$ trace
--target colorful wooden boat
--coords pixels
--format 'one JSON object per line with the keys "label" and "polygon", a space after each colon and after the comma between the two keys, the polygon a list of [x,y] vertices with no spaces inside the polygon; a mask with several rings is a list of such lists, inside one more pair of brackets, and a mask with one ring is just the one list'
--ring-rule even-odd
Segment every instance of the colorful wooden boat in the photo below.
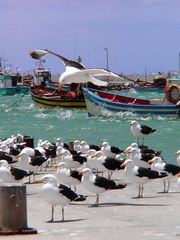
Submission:
{"label": "colorful wooden boat", "polygon": [[85,88],[83,88],[83,92],[85,99],[87,110],[89,114],[89,115],[100,116],[110,116],[117,115],[117,116],[121,113],[128,113],[146,115],[156,115],[165,116],[180,117],[180,101],[177,101],[176,104],[172,103],[166,99],[166,97],[163,99],[155,99],[151,100],[139,99],[131,97],[124,96],[97,90]]}
{"label": "colorful wooden boat", "polygon": [[61,90],[61,92],[59,94],[57,90],[53,88],[43,87],[33,87],[30,89],[30,93],[33,101],[39,105],[40,105],[44,107],[58,107],[77,108],[85,108],[86,106],[85,101],[83,97],[77,97],[74,92],[66,90]]}

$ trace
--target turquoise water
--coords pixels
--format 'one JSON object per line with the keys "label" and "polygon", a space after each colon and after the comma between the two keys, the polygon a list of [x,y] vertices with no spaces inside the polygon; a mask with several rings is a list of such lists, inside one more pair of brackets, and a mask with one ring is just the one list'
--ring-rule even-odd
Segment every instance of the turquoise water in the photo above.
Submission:
{"label": "turquoise water", "polygon": [[[113,145],[121,148],[125,148],[133,142],[137,140],[131,135],[129,126],[130,120],[138,120],[141,124],[145,124],[157,129],[157,131],[145,139],[145,144],[156,150],[161,150],[164,158],[167,162],[177,163],[174,154],[180,147],[180,139],[179,135],[180,131],[180,120],[176,119],[170,119],[159,117],[155,118],[149,117],[143,118],[138,116],[124,115],[117,118],[88,117],[86,110],[68,109],[57,108],[49,109],[40,108],[32,102],[30,95],[26,95],[22,97],[19,95],[12,96],[0,96],[0,138],[5,138],[19,133],[32,136],[36,145],[38,139],[47,139],[53,142],[55,141],[57,137],[61,137],[65,143],[76,139],[85,140],[89,143],[94,144],[101,144],[105,139]],[[148,99],[156,97],[161,95],[161,93],[151,92],[146,93],[142,92],[129,91],[122,93],[130,96],[143,97]],[[19,104],[15,104],[18,100],[22,100]]]}

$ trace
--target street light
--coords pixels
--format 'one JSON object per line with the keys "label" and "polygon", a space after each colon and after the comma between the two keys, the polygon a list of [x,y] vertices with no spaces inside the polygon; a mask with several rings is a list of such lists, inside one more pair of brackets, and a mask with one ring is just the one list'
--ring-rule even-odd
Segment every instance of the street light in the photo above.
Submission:
{"label": "street light", "polygon": [[109,59],[108,52],[108,48],[104,48],[104,49],[106,52],[106,62],[107,70],[109,70]]}

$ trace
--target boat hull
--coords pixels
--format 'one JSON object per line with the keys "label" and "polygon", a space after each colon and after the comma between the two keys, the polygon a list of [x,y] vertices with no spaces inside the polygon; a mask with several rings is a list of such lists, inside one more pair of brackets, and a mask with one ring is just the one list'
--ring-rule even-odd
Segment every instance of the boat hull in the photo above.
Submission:
{"label": "boat hull", "polygon": [[0,89],[0,95],[8,95],[21,94],[27,92],[29,88],[26,86],[18,86],[16,87],[1,88]]}
{"label": "boat hull", "polygon": [[133,88],[137,91],[138,91],[142,92],[140,91],[144,92],[142,91],[149,92],[160,92],[160,93],[164,92],[164,88],[159,87],[155,88],[157,87],[135,87]]}
{"label": "boat hull", "polygon": [[[98,95],[97,96],[98,91],[94,92],[83,87],[83,91],[86,103],[87,110],[89,114],[89,115],[100,116],[111,116],[115,115],[117,116],[122,113],[127,113],[145,115],[150,115],[176,117],[180,117],[180,106],[176,106],[175,104],[167,104],[169,105],[161,104],[140,104],[130,103],[116,102],[103,98]],[[136,99],[134,99],[135,103]]]}

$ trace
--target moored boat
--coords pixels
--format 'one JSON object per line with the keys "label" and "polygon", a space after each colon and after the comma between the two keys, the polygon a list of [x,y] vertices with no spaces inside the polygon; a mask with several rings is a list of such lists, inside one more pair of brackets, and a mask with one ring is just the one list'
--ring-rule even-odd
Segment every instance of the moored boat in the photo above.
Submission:
{"label": "moored boat", "polygon": [[140,86],[141,87],[135,86],[136,87],[132,87],[137,91],[144,92],[142,91],[151,92],[160,92],[160,93],[164,91],[164,88],[162,87],[154,87],[144,86],[146,87]]}
{"label": "moored boat", "polygon": [[[30,74],[28,74],[24,76],[23,76],[22,80],[24,84],[24,85],[28,85],[29,86],[34,85],[38,86],[47,85],[48,83],[52,83],[51,78],[51,73],[49,69],[46,69],[41,65],[37,67],[34,71],[34,75]],[[42,62],[38,63],[41,64],[41,63]]]}
{"label": "moored boat", "polygon": [[180,98],[176,96],[173,98],[176,98],[176,102],[171,102],[169,98],[165,94],[165,97],[161,99],[155,99],[149,100],[130,97],[109,93],[102,91],[85,88],[83,88],[83,91],[86,103],[87,110],[89,115],[100,116],[117,116],[121,113],[128,113],[144,115],[155,115],[175,117],[180,117]]}
{"label": "moored boat", "polygon": [[21,75],[17,74],[15,74],[4,72],[0,72],[0,95],[11,95],[25,93],[29,91],[28,87],[23,84],[21,80],[22,79]]}
{"label": "moored boat", "polygon": [[43,107],[57,107],[76,108],[85,108],[86,106],[83,96],[77,96],[75,92],[73,91],[66,90],[62,90],[59,92],[55,89],[54,88],[42,87],[37,87],[37,86],[31,88],[30,93],[33,101],[39,105],[40,105]]}

